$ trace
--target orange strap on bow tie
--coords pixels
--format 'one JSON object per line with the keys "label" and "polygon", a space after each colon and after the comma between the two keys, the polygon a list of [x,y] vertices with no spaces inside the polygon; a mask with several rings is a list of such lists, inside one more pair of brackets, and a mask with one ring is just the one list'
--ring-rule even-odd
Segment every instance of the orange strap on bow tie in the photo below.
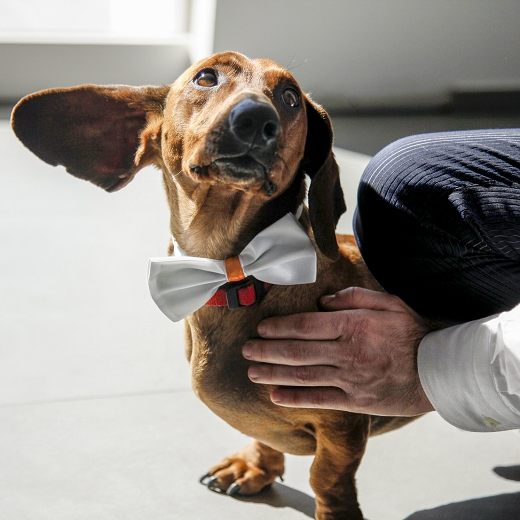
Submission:
{"label": "orange strap on bow tie", "polygon": [[225,259],[226,274],[228,282],[237,282],[242,280],[246,278],[246,276],[244,272],[240,261],[237,255],[236,256]]}

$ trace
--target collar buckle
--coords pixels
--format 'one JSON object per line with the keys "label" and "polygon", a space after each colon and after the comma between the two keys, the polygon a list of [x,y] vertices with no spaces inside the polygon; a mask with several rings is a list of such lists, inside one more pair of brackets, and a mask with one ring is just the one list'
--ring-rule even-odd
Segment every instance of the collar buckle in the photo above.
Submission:
{"label": "collar buckle", "polygon": [[250,276],[241,281],[231,283],[223,288],[225,291],[227,299],[227,305],[230,310],[236,310],[241,308],[250,306],[261,301],[265,296],[271,284],[267,284],[259,280],[252,276]]}

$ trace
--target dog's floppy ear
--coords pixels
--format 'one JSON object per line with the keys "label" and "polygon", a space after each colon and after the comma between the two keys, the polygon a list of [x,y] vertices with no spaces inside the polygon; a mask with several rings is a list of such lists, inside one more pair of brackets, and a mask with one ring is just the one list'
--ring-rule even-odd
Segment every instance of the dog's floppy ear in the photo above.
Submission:
{"label": "dog's floppy ear", "polygon": [[160,120],[169,87],[140,87],[84,85],[79,87],[45,90],[25,97],[14,108],[11,119],[12,128],[23,144],[42,160],[54,166],[62,165],[74,176],[85,179],[110,192],[118,190],[127,184],[139,169],[153,161],[154,147],[152,142],[160,133]]}
{"label": "dog's floppy ear", "polygon": [[317,244],[322,253],[332,260],[336,260],[339,256],[339,252],[335,232],[336,225],[341,215],[346,211],[346,207],[339,177],[339,168],[332,152],[333,133],[330,118],[324,109],[305,96],[308,126],[304,155],[301,166],[311,180],[308,197],[311,224]]}

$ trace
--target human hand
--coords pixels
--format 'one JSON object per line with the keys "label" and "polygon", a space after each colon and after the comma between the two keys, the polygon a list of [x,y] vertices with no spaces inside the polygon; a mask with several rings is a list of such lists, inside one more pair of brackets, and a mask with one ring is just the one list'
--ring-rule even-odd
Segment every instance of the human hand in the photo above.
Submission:
{"label": "human hand", "polygon": [[417,351],[420,341],[432,328],[397,296],[352,286],[331,296],[322,297],[321,303],[326,312],[305,313],[266,319],[258,325],[258,332],[263,339],[251,340],[245,344],[242,351],[245,358],[257,362],[249,368],[248,377],[255,383],[280,385],[271,391],[271,400],[280,406],[307,408],[323,408],[378,415],[393,415],[412,416],[434,410],[420,383],[417,367]]}

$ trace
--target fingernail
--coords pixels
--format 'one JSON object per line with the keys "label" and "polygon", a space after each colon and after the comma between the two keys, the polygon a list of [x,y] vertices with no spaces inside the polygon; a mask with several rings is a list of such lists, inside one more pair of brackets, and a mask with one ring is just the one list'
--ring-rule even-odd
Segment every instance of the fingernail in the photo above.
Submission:
{"label": "fingernail", "polygon": [[252,346],[250,343],[246,343],[243,347],[242,349],[242,353],[244,357],[248,359],[251,358],[252,354]]}
{"label": "fingernail", "polygon": [[258,325],[257,330],[259,334],[260,335],[264,335],[267,331],[267,326],[262,322]]}
{"label": "fingernail", "polygon": [[281,394],[278,390],[273,390],[271,393],[271,399],[273,403],[278,404],[282,402],[283,400]]}
{"label": "fingernail", "polygon": [[260,373],[258,368],[254,366],[253,366],[249,368],[248,374],[250,379],[255,380],[259,378]]}
{"label": "fingernail", "polygon": [[334,294],[330,295],[326,295],[322,297],[321,298],[321,302],[322,304],[326,304],[331,302],[335,299],[336,295]]}

